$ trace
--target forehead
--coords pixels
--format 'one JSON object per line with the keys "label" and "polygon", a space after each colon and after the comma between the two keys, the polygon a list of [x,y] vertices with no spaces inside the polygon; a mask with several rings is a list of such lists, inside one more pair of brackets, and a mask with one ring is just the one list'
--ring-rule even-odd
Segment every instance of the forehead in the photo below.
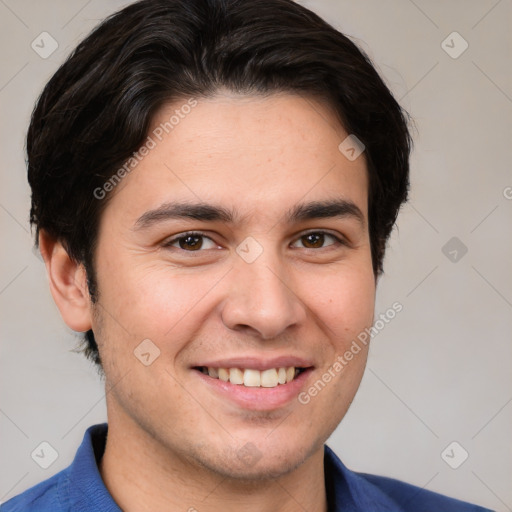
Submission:
{"label": "forehead", "polygon": [[351,162],[339,149],[339,145],[348,135],[329,106],[309,97],[281,93],[268,96],[242,96],[229,93],[220,93],[210,98],[184,98],[162,107],[153,118],[146,143],[149,149],[115,191],[111,202],[117,211],[122,211],[134,221],[144,211],[172,201],[217,204],[240,212],[240,218],[255,220],[273,217],[291,209],[296,204],[307,201],[321,201],[341,198],[355,203],[366,216],[367,208],[367,173],[364,154]]}

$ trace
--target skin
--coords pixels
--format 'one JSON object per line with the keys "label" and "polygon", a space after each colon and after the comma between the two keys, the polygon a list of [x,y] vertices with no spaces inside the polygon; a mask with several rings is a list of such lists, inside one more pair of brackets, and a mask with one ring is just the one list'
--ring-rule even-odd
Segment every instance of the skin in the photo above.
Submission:
{"label": "skin", "polygon": [[[349,347],[358,334],[373,323],[375,290],[368,231],[367,172],[364,155],[351,162],[337,149],[347,134],[329,107],[312,99],[283,93],[266,96],[240,96],[222,91],[212,98],[201,100],[114,190],[101,219],[96,256],[99,302],[93,306],[89,298],[83,266],[70,260],[60,243],[41,233],[41,250],[46,262],[52,293],[66,323],[76,331],[94,330],[104,367],[109,431],[100,471],[106,486],[123,511],[177,510],[220,511],[260,511],[327,511],[323,467],[323,444],[344,416],[357,391],[365,366],[368,349],[364,349],[306,405],[295,398],[278,407],[267,407],[263,397],[254,408],[242,407],[203,382],[193,364],[234,356],[274,357],[292,355],[310,360],[314,367],[300,390],[307,390]],[[167,218],[144,229],[135,229],[136,221],[147,211],[175,202],[214,204],[237,212],[233,222]],[[342,199],[353,202],[363,214],[362,222],[353,216],[319,218],[288,223],[285,214],[299,203]],[[201,250],[166,244],[178,234],[193,230],[205,234]],[[145,366],[133,354],[143,339],[150,339],[161,352],[151,365]],[[235,250],[250,235],[259,243],[264,252],[250,265]],[[153,121],[153,128],[169,118],[185,101],[163,107]],[[243,462],[239,451],[249,442],[259,457],[249,464]],[[315,246],[304,233],[328,232]],[[338,244],[331,234],[347,243]]]}

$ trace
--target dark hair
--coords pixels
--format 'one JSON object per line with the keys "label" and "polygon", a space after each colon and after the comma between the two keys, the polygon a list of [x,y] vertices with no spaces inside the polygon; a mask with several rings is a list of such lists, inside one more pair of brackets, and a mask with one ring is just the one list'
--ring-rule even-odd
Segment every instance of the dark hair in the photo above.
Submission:
{"label": "dark hair", "polygon": [[[397,103],[367,57],[354,43],[315,14],[291,0],[143,0],[130,5],[104,20],[73,52],[46,85],[34,109],[27,136],[28,178],[32,191],[31,224],[36,226],[36,246],[39,232],[43,230],[63,244],[72,259],[85,265],[91,299],[97,301],[97,288],[94,270],[94,258],[99,218],[109,199],[99,200],[93,192],[106,183],[145,141],[153,115],[163,104],[180,98],[213,96],[221,86],[237,93],[259,94],[289,92],[320,97],[335,111],[347,132],[354,135],[364,144],[369,178],[369,231],[374,274],[380,276],[386,244],[401,205],[406,200],[409,186],[409,156],[411,143],[406,114]],[[91,330],[85,336],[84,353],[101,367],[97,345]]]}

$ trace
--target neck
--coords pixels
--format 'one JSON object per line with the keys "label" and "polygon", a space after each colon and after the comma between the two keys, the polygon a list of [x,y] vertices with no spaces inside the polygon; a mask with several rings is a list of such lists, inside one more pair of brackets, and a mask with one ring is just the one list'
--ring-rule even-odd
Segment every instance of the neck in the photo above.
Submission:
{"label": "neck", "polygon": [[327,512],[323,458],[323,446],[298,467],[279,478],[254,481],[234,479],[213,472],[181,457],[160,445],[139,427],[129,423],[123,423],[121,428],[116,418],[109,415],[109,427],[105,451],[99,467],[102,478],[112,497],[124,512],[168,511],[209,512],[239,512],[242,502],[244,512],[253,512],[264,510],[268,512],[295,512],[302,509],[312,512]]}

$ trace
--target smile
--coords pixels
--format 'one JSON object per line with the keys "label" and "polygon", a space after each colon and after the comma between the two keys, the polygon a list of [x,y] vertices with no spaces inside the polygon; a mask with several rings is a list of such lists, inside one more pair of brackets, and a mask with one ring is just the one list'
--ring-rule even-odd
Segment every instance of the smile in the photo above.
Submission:
{"label": "smile", "polygon": [[195,368],[204,374],[214,379],[218,379],[224,382],[247,387],[255,387],[272,388],[292,382],[297,377],[306,369],[292,366],[272,368],[261,371],[256,369],[230,368],[221,368],[201,366]]}

